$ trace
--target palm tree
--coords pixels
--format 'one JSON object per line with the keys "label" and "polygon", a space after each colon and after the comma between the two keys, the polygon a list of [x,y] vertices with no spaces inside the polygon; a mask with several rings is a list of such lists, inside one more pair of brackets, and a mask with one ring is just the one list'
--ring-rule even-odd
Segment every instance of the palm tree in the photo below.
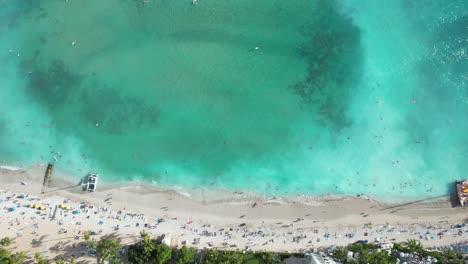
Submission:
{"label": "palm tree", "polygon": [[39,253],[35,253],[35,256],[34,257],[37,263],[38,264],[48,264],[48,261]]}
{"label": "palm tree", "polygon": [[424,250],[424,248],[420,242],[415,240],[416,239],[408,239],[406,243],[406,248],[411,252],[415,252],[419,254],[421,254]]}
{"label": "palm tree", "polygon": [[24,263],[24,262],[26,259],[26,254],[23,252],[19,252],[15,254],[12,258],[12,264],[20,264]]}
{"label": "palm tree", "polygon": [[7,247],[9,247],[13,242],[13,240],[9,237],[5,237],[1,239],[0,242],[0,246]]}
{"label": "palm tree", "polygon": [[369,262],[374,264],[389,264],[390,262],[390,258],[387,252],[386,251],[382,251],[380,252],[373,252],[370,256],[370,260]]}
{"label": "palm tree", "polygon": [[142,239],[141,245],[142,249],[142,252],[149,262],[149,260],[152,254],[153,254],[156,247],[155,243],[151,240],[151,236],[145,231],[144,230],[140,232],[140,235]]}
{"label": "palm tree", "polygon": [[338,246],[333,253],[333,255],[337,258],[342,262],[345,262],[347,260],[347,256],[346,252],[343,247]]}
{"label": "palm tree", "polygon": [[444,250],[442,253],[444,260],[448,262],[446,263],[450,263],[459,264],[457,263],[463,264],[465,263],[463,257],[464,256],[460,254],[450,250]]}
{"label": "palm tree", "polygon": [[117,240],[113,239],[103,239],[98,242],[98,243],[96,247],[96,254],[98,258],[98,263],[113,263],[118,262],[118,251],[121,247],[120,243]]}

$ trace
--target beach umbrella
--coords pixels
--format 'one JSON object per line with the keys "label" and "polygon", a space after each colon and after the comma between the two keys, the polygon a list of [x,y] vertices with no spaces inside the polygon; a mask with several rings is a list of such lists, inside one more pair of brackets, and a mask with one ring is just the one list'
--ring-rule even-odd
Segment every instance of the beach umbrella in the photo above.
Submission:
{"label": "beach umbrella", "polygon": [[19,198],[24,199],[25,197],[24,193],[23,195],[22,193],[19,197]]}
{"label": "beach umbrella", "polygon": [[17,209],[14,207],[10,207],[8,210],[11,212],[15,211]]}
{"label": "beach umbrella", "polygon": [[66,207],[64,206],[66,205],[62,204],[61,203],[60,208],[64,209]]}
{"label": "beach umbrella", "polygon": [[68,210],[71,210],[71,207],[70,206],[66,206],[67,211]]}
{"label": "beach umbrella", "polygon": [[34,204],[30,204],[30,208],[34,208],[35,205]]}
{"label": "beach umbrella", "polygon": [[34,207],[34,208],[39,209],[40,207],[40,206],[36,204]]}
{"label": "beach umbrella", "polygon": [[47,208],[45,206],[41,206],[40,208],[41,210],[45,210]]}

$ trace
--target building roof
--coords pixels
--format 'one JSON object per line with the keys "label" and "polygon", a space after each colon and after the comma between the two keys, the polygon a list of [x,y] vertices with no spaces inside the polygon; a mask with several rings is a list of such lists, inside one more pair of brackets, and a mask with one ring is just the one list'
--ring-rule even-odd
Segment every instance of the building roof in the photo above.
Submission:
{"label": "building roof", "polygon": [[319,254],[317,254],[313,253],[308,255],[308,259],[311,261],[307,263],[314,264],[341,264],[341,263],[336,261],[329,257],[325,254],[323,252],[319,252]]}

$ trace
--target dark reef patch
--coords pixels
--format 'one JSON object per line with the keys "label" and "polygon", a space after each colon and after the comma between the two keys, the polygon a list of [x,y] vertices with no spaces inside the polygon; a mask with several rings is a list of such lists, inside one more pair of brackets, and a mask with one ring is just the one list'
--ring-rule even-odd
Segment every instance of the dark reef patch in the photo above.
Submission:
{"label": "dark reef patch", "polygon": [[45,69],[36,64],[37,56],[29,60],[23,61],[22,65],[21,65],[24,71],[31,71],[27,87],[28,91],[42,102],[45,102],[49,108],[60,106],[66,103],[74,91],[80,84],[81,78],[68,70],[63,61],[59,60],[56,60],[50,63]]}
{"label": "dark reef patch", "polygon": [[98,123],[105,132],[112,134],[121,134],[128,130],[136,130],[147,129],[157,127],[160,113],[157,108],[144,102],[144,100],[134,96],[124,96],[120,94],[114,89],[104,87],[98,83],[95,83],[94,88],[89,88],[84,90],[81,95],[81,100],[87,102],[87,106],[81,108],[81,116],[90,123]]}
{"label": "dark reef patch", "polygon": [[[19,1],[10,1],[14,3],[4,4],[0,4],[0,8],[3,8],[0,12],[0,25],[6,25],[11,28],[15,27],[20,19],[26,17],[30,16],[33,12],[37,12],[33,18],[37,21],[47,16],[47,13],[41,8],[42,0],[21,0]],[[8,2],[7,0],[3,2]]]}
{"label": "dark reef patch", "polygon": [[16,12],[18,12],[18,14],[25,15],[29,14],[34,11],[37,11],[41,9],[42,1],[43,0],[23,0],[19,1],[15,1]]}
{"label": "dark reef patch", "polygon": [[[159,112],[158,108],[135,96],[124,96],[118,93],[116,89],[109,88],[99,82],[95,81],[90,82],[84,77],[70,71],[63,61],[58,60],[52,61],[47,67],[41,67],[37,63],[39,52],[37,51],[31,59],[23,61],[21,65],[23,72],[27,71],[31,71],[26,88],[28,93],[42,103],[47,106],[52,117],[59,117],[63,111],[67,111],[71,113],[78,113],[80,117],[84,119],[85,123],[92,125],[99,123],[102,128],[98,131],[113,134],[121,134],[129,130],[134,130],[145,129],[157,126],[159,118]],[[71,124],[65,118],[62,123]],[[54,120],[60,122],[60,117]],[[60,123],[57,124],[60,129]]]}
{"label": "dark reef patch", "polygon": [[361,76],[361,69],[362,61],[360,41],[360,30],[352,23],[351,19],[339,13],[334,2],[330,1],[325,1],[320,6],[321,11],[311,17],[311,21],[303,27],[302,33],[308,41],[299,49],[299,56],[308,62],[306,79],[296,83],[291,86],[292,90],[298,95],[303,103],[311,108],[316,115],[318,120],[325,124],[339,129],[349,125],[345,115],[347,101],[350,91],[359,80]]}

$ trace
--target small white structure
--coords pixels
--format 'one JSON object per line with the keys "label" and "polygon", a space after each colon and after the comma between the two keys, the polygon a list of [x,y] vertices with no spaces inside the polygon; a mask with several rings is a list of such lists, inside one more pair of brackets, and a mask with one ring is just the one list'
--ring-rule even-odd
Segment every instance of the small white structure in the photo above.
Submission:
{"label": "small white structure", "polygon": [[97,183],[99,175],[96,173],[88,173],[87,177],[87,181],[86,182],[82,184],[83,190],[93,192],[95,191],[97,187]]}
{"label": "small white structure", "polygon": [[393,243],[384,243],[386,244],[381,244],[380,247],[382,250],[391,250],[393,247]]}
{"label": "small white structure", "polygon": [[170,246],[172,241],[171,235],[172,234],[168,233],[166,234],[165,234],[162,240],[162,243],[168,246]]}
{"label": "small white structure", "polygon": [[323,252],[319,252],[318,254],[313,253],[311,254],[307,254],[308,258],[309,259],[311,264],[340,264],[340,262],[336,262],[336,261],[329,257],[324,253]]}

